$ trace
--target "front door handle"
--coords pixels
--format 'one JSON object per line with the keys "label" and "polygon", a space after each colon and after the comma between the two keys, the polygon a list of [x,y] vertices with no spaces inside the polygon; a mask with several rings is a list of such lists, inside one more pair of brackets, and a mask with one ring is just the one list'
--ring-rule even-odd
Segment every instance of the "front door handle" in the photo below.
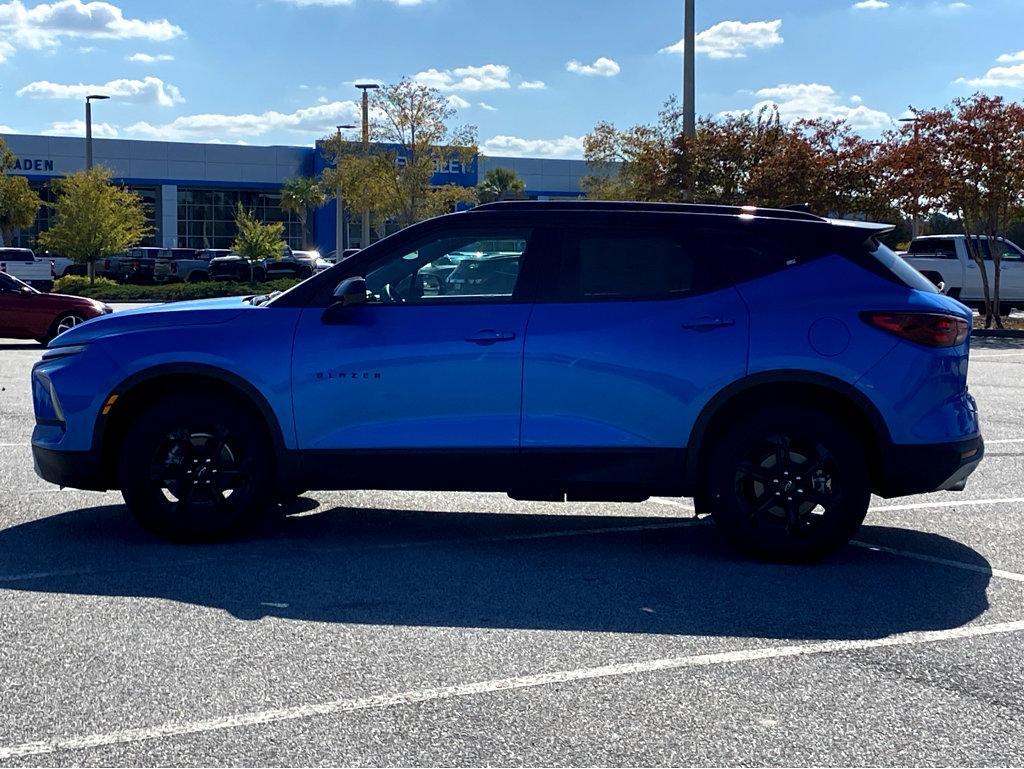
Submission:
{"label": "front door handle", "polygon": [[711,331],[720,328],[731,327],[735,325],[735,320],[730,318],[717,318],[706,316],[682,324],[685,329],[703,332]]}
{"label": "front door handle", "polygon": [[481,345],[490,345],[498,342],[515,340],[516,336],[515,332],[504,332],[491,329],[483,329],[470,336],[466,337],[465,341]]}

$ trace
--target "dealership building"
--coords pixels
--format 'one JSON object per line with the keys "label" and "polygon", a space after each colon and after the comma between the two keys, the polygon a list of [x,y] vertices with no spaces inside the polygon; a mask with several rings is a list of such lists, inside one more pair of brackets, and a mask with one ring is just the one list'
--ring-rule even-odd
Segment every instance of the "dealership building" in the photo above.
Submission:
{"label": "dealership building", "polygon": [[[229,248],[235,237],[234,214],[237,202],[263,220],[283,222],[287,241],[294,249],[302,246],[301,227],[297,218],[280,208],[280,187],[288,177],[318,175],[327,164],[319,147],[260,146],[163,142],[111,139],[93,139],[94,163],[111,169],[116,181],[136,191],[143,199],[152,233],[144,245],[196,248]],[[525,183],[527,196],[537,200],[575,198],[581,195],[581,181],[588,171],[585,161],[480,156],[467,165],[454,160],[436,172],[433,183],[474,187],[490,169],[501,167],[514,170]],[[2,136],[16,157],[15,167],[8,173],[24,175],[46,200],[53,200],[48,181],[84,168],[85,143],[83,138],[17,135]],[[309,243],[325,253],[336,248],[336,204],[333,200],[309,216]],[[34,226],[17,234],[13,245],[33,246],[36,234],[49,226],[50,208],[42,206]],[[361,228],[359,212],[350,212],[345,247],[360,247]]]}

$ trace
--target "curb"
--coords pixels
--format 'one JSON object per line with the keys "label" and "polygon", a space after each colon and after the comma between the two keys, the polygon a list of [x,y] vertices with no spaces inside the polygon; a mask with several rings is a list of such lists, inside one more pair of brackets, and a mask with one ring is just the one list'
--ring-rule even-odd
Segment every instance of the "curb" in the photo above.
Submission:
{"label": "curb", "polygon": [[977,329],[972,332],[972,337],[977,338],[993,338],[1016,339],[1020,339],[1024,340],[1024,330],[1006,329]]}

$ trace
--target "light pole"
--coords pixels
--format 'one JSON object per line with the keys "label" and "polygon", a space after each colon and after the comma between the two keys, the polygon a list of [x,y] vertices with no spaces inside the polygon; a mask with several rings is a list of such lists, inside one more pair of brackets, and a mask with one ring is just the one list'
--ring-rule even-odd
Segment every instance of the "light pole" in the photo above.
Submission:
{"label": "light pole", "polygon": [[340,170],[341,159],[342,131],[355,128],[354,124],[337,125],[337,141],[338,145],[335,164],[336,172],[336,200],[337,204],[336,213],[336,262],[341,261],[345,247],[344,238],[345,232],[344,221],[345,217],[344,208],[342,184]]}
{"label": "light pole", "polygon": [[91,100],[103,100],[111,98],[105,95],[94,94],[92,95],[87,95],[85,101],[86,150],[86,155],[85,160],[86,166],[86,170],[90,170],[93,166],[92,126],[91,113]]}
{"label": "light pole", "polygon": [[695,84],[695,0],[684,0],[684,42],[683,87],[684,133],[688,138],[694,138],[696,130]]}
{"label": "light pole", "polygon": [[[909,123],[913,125],[914,167],[914,183],[915,192],[919,192],[916,183],[919,175],[920,157],[919,130],[919,118],[915,113],[915,117],[901,118],[898,122],[905,123]],[[916,205],[911,224],[911,230],[912,238],[918,238],[920,228],[917,207]]]}
{"label": "light pole", "polygon": [[[356,87],[362,91],[362,133],[363,151],[364,157],[369,155],[369,99],[368,92],[379,88],[380,86],[374,83],[357,83]],[[365,248],[369,245],[370,235],[370,211],[365,209],[362,214],[361,247]]]}

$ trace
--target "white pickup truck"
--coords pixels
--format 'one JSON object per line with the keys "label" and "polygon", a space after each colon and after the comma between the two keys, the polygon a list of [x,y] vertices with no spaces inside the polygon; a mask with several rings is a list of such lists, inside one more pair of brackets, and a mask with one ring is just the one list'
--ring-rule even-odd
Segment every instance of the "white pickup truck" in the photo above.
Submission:
{"label": "white pickup truck", "polygon": [[[936,235],[915,238],[903,258],[920,272],[937,284],[943,283],[945,293],[969,305],[984,302],[984,293],[980,269],[967,250],[966,235]],[[1000,298],[1004,309],[1008,306],[1024,308],[1024,250],[1012,242],[1001,238],[996,241],[1002,252]],[[979,241],[989,280],[990,290],[994,284],[994,272],[989,240],[982,236]]]}
{"label": "white pickup truck", "polygon": [[0,272],[4,272],[39,290],[47,292],[52,288],[55,278],[54,265],[50,260],[38,259],[30,249],[5,247],[0,247]]}

